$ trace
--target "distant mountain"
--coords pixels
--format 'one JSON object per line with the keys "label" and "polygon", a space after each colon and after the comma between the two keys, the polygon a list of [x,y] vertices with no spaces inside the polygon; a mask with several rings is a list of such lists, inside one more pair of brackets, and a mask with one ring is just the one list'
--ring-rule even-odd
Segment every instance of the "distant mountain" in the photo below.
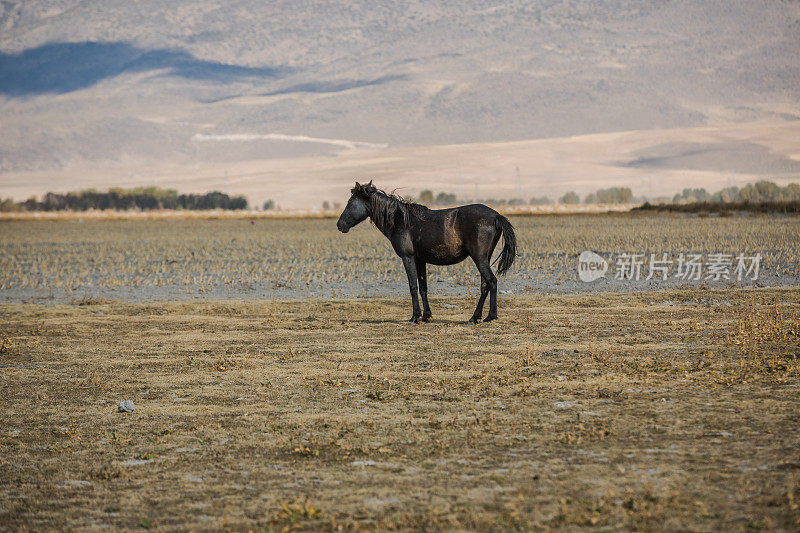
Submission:
{"label": "distant mountain", "polygon": [[[470,0],[460,2],[382,1],[330,2],[232,0],[156,1],[25,0],[0,2],[0,172],[134,164],[187,164],[327,154],[348,148],[332,143],[270,138],[269,134],[362,142],[396,147],[519,140],[616,131],[685,127],[749,120],[800,120],[800,2],[772,0],[666,1],[578,0],[519,2]],[[638,165],[675,163],[643,155]],[[249,140],[218,137],[250,133]]]}

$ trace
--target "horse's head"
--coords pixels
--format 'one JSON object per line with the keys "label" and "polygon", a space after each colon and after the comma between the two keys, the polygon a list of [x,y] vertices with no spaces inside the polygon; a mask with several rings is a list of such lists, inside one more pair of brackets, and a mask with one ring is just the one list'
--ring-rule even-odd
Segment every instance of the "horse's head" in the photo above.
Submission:
{"label": "horse's head", "polygon": [[355,186],[351,191],[351,196],[337,223],[337,227],[342,233],[346,233],[353,227],[368,218],[370,214],[370,201],[371,195],[377,190],[370,180],[369,184],[362,185],[356,182]]}

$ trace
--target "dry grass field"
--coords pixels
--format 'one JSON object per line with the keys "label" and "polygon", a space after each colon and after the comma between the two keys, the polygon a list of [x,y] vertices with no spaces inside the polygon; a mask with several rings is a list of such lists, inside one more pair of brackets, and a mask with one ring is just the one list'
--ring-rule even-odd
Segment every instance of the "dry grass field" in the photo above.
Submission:
{"label": "dry grass field", "polygon": [[[237,219],[0,221],[0,301],[18,301],[26,297],[38,302],[67,302],[94,297],[131,300],[185,298],[199,295],[229,298],[316,297],[405,296],[407,292],[404,269],[389,243],[370,223],[361,224],[345,236],[336,231],[335,219]],[[527,292],[621,291],[671,287],[674,280],[629,281],[618,283],[609,278],[589,285],[577,281],[577,255],[589,249],[608,257],[625,252],[668,254],[674,261],[682,252],[762,253],[760,282],[770,284],[800,284],[800,218],[787,216],[703,217],[680,215],[619,214],[604,215],[536,216],[510,217],[517,231],[519,254],[509,275],[500,280],[500,291]],[[479,279],[473,263],[467,261],[452,267],[430,267],[431,294],[461,295],[477,290]]]}
{"label": "dry grass field", "polygon": [[[53,306],[14,304],[0,305],[0,525],[11,530],[73,529],[342,530],[360,529],[633,530],[797,530],[800,526],[800,367],[800,289],[687,290],[628,294],[502,297],[500,322],[469,327],[462,323],[471,298],[434,298],[435,322],[417,327],[406,324],[406,298],[281,301],[244,300],[160,303],[90,302]],[[117,413],[118,401],[134,400],[134,413]]]}
{"label": "dry grass field", "polygon": [[[800,224],[795,216],[720,217],[615,214],[514,217],[521,252],[510,274],[500,280],[499,322],[467,327],[478,279],[471,264],[430,270],[433,322],[411,326],[406,283],[397,259],[380,233],[365,224],[341,236],[330,219],[245,219],[4,221],[0,228],[0,529],[7,530],[356,530],[797,530],[800,526],[800,287]],[[586,248],[608,256],[624,252],[761,252],[762,274],[757,282],[684,282],[671,286],[650,281],[576,281],[576,257]],[[116,412],[122,399],[135,402],[134,413]]]}
{"label": "dry grass field", "polygon": [[[782,186],[800,180],[800,1],[639,2],[584,0],[533,2],[276,2],[207,0],[110,2],[66,0],[1,0],[0,16],[0,202],[4,210],[46,193],[154,187],[193,195],[221,191],[272,211],[0,213],[0,532],[79,531],[800,531],[800,213],[791,209],[680,208],[696,212],[629,211],[630,205],[528,205],[570,199],[605,198],[600,189],[629,188],[639,204],[682,198],[768,180]],[[368,222],[340,235],[335,222],[357,179],[407,198],[452,198],[455,203],[499,204],[516,229],[516,261],[497,286],[499,320],[469,325],[481,281],[473,262],[426,269],[432,320],[412,325],[406,272],[387,239]]]}

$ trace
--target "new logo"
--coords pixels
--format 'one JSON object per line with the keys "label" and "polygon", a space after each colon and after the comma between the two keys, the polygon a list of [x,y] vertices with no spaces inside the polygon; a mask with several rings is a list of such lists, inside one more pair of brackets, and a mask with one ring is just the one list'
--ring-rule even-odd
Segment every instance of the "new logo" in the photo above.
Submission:
{"label": "new logo", "polygon": [[591,251],[585,251],[580,254],[578,261],[578,271],[579,279],[584,282],[591,282],[605,276],[608,269],[608,262],[601,256]]}

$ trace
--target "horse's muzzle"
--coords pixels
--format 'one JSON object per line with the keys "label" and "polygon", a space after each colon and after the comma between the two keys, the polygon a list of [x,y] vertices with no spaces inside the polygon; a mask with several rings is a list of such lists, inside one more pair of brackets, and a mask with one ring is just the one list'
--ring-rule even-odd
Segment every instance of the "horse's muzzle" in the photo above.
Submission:
{"label": "horse's muzzle", "polygon": [[341,222],[338,222],[337,225],[338,230],[343,233],[347,233],[348,232],[350,228],[345,225]]}

